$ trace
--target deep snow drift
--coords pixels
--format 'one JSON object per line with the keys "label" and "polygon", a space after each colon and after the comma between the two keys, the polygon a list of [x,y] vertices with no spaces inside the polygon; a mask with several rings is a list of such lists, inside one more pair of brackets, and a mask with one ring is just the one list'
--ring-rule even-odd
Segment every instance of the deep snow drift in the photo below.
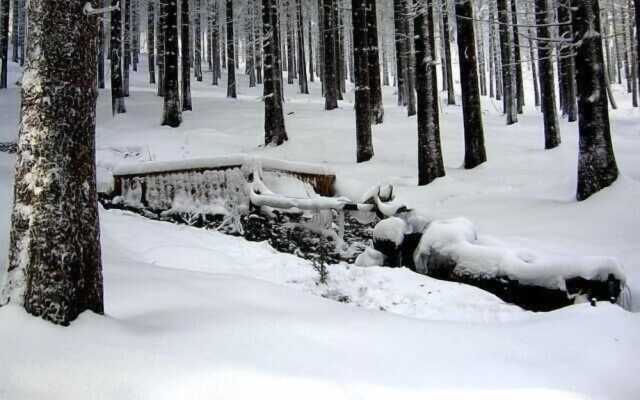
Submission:
{"label": "deep snow drift", "polygon": [[[345,398],[636,399],[639,392],[640,316],[604,302],[595,308],[583,304],[543,315],[525,312],[473,287],[438,281],[400,269],[332,266],[328,286],[315,285],[316,274],[309,263],[293,256],[276,253],[268,246],[193,228],[151,221],[124,212],[101,211],[105,283],[105,318],[86,313],[69,328],[54,327],[11,306],[0,309],[0,399],[148,399]],[[416,121],[405,116],[386,87],[386,124],[373,128],[376,156],[372,162],[356,166],[352,93],[334,112],[324,112],[316,85],[311,96],[297,95],[294,86],[287,86],[287,126],[291,141],[280,148],[261,148],[263,116],[260,89],[249,89],[241,79],[238,100],[225,99],[225,88],[192,81],[194,111],[185,114],[181,129],[160,128],[161,100],[146,82],[146,66],[132,76],[131,97],[127,99],[128,114],[112,118],[108,91],[101,91],[98,113],[98,162],[102,177],[122,163],[135,164],[145,160],[170,161],[244,153],[256,156],[322,164],[338,172],[338,193],[357,200],[369,187],[382,181],[395,184],[401,201],[435,218],[468,217],[490,243],[500,242],[567,256],[613,256],[623,265],[638,309],[640,296],[640,247],[636,236],[640,223],[640,143],[639,112],[630,108],[626,96],[617,94],[621,109],[612,113],[614,144],[622,175],[617,184],[579,205],[574,199],[577,152],[576,124],[562,123],[563,146],[544,152],[541,115],[529,106],[516,127],[506,127],[497,103],[484,99],[488,163],[472,171],[461,170],[463,151],[461,108],[443,107],[441,119],[447,177],[417,189]],[[5,259],[14,156],[0,154],[0,253]],[[1,140],[13,140],[18,119],[16,88],[0,92]]]}

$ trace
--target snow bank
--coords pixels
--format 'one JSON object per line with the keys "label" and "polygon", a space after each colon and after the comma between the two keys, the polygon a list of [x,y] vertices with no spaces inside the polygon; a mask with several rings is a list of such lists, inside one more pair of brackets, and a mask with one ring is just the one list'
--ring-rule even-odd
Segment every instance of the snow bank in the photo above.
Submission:
{"label": "snow bank", "polygon": [[511,248],[479,239],[475,226],[468,219],[458,218],[431,222],[425,231],[414,256],[415,262],[419,271],[427,272],[429,268],[428,261],[430,254],[435,251],[440,255],[452,259],[456,264],[455,271],[459,274],[486,278],[505,277],[527,284],[566,291],[566,279],[581,277],[588,280],[606,280],[611,273],[624,284],[625,275],[621,266],[615,259],[602,257],[573,257],[542,254],[523,248]]}

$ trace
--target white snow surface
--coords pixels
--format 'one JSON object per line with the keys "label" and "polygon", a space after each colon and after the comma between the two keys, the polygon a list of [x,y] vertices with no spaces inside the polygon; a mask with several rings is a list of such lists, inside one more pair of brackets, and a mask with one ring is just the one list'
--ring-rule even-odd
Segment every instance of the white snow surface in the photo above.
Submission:
{"label": "white snow surface", "polygon": [[383,220],[376,224],[373,234],[374,239],[382,240],[386,240],[391,242],[398,246],[402,244],[407,228],[407,223],[402,219],[395,217],[391,217]]}
{"label": "white snow surface", "polygon": [[[438,281],[401,269],[331,265],[329,285],[316,285],[317,275],[307,261],[274,252],[269,246],[202,230],[153,221],[127,213],[101,210],[106,316],[85,313],[68,328],[57,327],[29,315],[15,306],[0,307],[0,399],[271,399],[637,399],[640,388],[640,315],[606,303],[593,307],[583,304],[544,314],[528,313],[474,287]],[[392,91],[385,87],[385,124],[374,127],[375,159],[367,164],[355,164],[355,125],[351,91],[338,110],[325,113],[317,82],[311,85],[312,96],[297,95],[295,86],[285,85],[289,142],[278,148],[262,148],[263,114],[261,88],[249,89],[244,76],[239,76],[237,101],[226,99],[226,87],[211,88],[207,74],[201,83],[192,80],[194,111],[186,114],[179,130],[158,126],[162,100],[146,82],[146,65],[137,73],[133,73],[127,114],[111,117],[109,89],[100,92],[97,127],[97,163],[107,176],[119,163],[168,162],[239,154],[331,166],[337,173],[338,194],[355,199],[382,180],[394,185],[397,199],[433,220],[464,216],[475,224],[483,240],[570,257],[613,256],[624,266],[636,310],[640,310],[640,247],[636,238],[640,222],[640,144],[639,111],[631,108],[623,87],[614,86],[620,109],[611,113],[614,144],[622,176],[613,186],[579,204],[575,200],[578,125],[561,122],[563,145],[554,151],[543,151],[542,119],[531,98],[518,126],[506,128],[499,103],[484,98],[483,108],[489,162],[469,172],[461,168],[464,150],[461,107],[442,107],[441,122],[447,176],[425,187],[417,187],[416,121],[396,106]],[[14,157],[0,153],[0,251],[6,256]],[[0,91],[0,140],[15,139],[18,118],[18,88]],[[11,63],[11,84],[20,71]]]}

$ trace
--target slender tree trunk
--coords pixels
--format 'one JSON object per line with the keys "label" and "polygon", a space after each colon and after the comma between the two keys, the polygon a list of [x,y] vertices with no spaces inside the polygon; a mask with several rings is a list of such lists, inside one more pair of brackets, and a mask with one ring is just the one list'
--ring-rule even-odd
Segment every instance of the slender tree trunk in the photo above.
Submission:
{"label": "slender tree trunk", "polygon": [[262,48],[263,48],[262,41],[262,30],[260,20],[261,22],[261,5],[260,0],[252,0],[255,8],[254,13],[254,44],[253,42],[255,58],[256,80],[257,84],[263,84],[263,71]]}
{"label": "slender tree trunk", "polygon": [[[27,312],[57,324],[67,325],[81,313],[90,310],[99,314],[103,314],[103,293],[95,163],[95,125],[97,90],[96,38],[98,27],[96,17],[83,15],[85,0],[30,0],[28,21],[30,37],[25,70],[31,79],[23,81],[22,91],[21,120],[16,168],[9,262],[7,282],[0,297],[0,304],[13,303],[23,306]],[[67,54],[60,52],[61,44],[75,50]]]}
{"label": "slender tree trunk", "polygon": [[600,11],[598,0],[572,0],[574,39],[576,46],[576,61],[578,96],[579,124],[579,151],[577,197],[579,201],[585,200],[598,191],[612,184],[618,178],[618,170],[613,150],[610,129],[608,108],[603,65],[603,55],[599,21]]}
{"label": "slender tree trunk", "polygon": [[631,74],[631,78],[630,82],[632,87],[632,103],[633,107],[638,107],[638,68],[637,70],[638,63],[637,61],[638,55],[636,52],[636,45],[634,35],[633,23],[630,21],[633,17],[632,13],[633,5],[632,0],[628,0],[628,27],[630,47],[629,50],[629,57],[631,62],[630,69]]}
{"label": "slender tree trunk", "polygon": [[123,7],[123,16],[124,20],[123,25],[123,46],[124,44],[123,53],[123,92],[125,97],[129,97],[129,72],[131,64],[131,27],[130,20],[131,4],[132,0],[122,0],[121,6]]}
{"label": "slender tree trunk", "polygon": [[156,12],[155,7],[155,0],[148,0],[147,23],[147,48],[148,60],[149,80],[150,84],[156,84],[155,69],[155,16]]}
{"label": "slender tree trunk", "polygon": [[407,94],[406,79],[407,75],[406,71],[407,63],[406,55],[407,55],[406,45],[407,41],[406,38],[407,34],[405,31],[406,24],[404,23],[406,18],[404,5],[406,0],[394,0],[394,18],[396,61],[396,74],[398,97],[398,105],[407,105]]}
{"label": "slender tree trunk", "polygon": [[191,111],[192,109],[191,91],[190,84],[191,60],[190,22],[189,0],[181,0],[181,42],[182,78],[182,111]]}
{"label": "slender tree trunk", "polygon": [[536,36],[533,28],[529,28],[529,48],[530,52],[529,56],[531,61],[530,66],[532,73],[532,77],[534,92],[534,96],[535,106],[539,107],[541,103],[540,94],[539,82],[536,64],[534,40],[532,39]]}
{"label": "slender tree trunk", "polygon": [[516,93],[516,101],[517,113],[522,114],[525,101],[523,79],[521,60],[520,37],[518,25],[518,9],[516,4],[517,0],[511,0],[511,12],[513,28],[513,39],[514,53],[515,71]]}
{"label": "slender tree trunk", "polygon": [[[126,113],[125,102],[125,97],[123,92],[122,71],[122,16],[120,8],[116,8],[111,13],[111,30],[110,47],[111,55],[110,60],[111,66],[110,70],[112,106],[112,114]],[[120,0],[111,0],[112,6],[116,6]]]}
{"label": "slender tree trunk", "polygon": [[418,111],[417,115],[418,125],[418,154],[419,186],[426,185],[445,174],[439,137],[438,94],[437,84],[433,85],[436,72],[436,61],[434,57],[433,27],[432,8],[434,3],[430,0],[428,4],[421,3],[429,10],[418,10],[415,19],[414,27],[415,31],[415,52]]}
{"label": "slender tree trunk", "polygon": [[278,19],[278,13],[277,0],[262,0],[264,73],[264,83],[263,87],[264,91],[265,115],[265,145],[270,146],[278,146],[284,143],[288,139],[285,127],[283,106],[279,86],[280,77],[278,67],[278,63],[279,52],[277,51],[278,43],[277,39]]}
{"label": "slender tree trunk", "polygon": [[165,68],[164,83],[165,94],[164,99],[164,105],[162,121],[162,126],[179,127],[182,121],[182,110],[180,102],[178,56],[179,58],[178,39],[178,7],[177,0],[167,0],[166,7],[166,13],[164,31]]}
{"label": "slender tree trunk", "polygon": [[355,99],[356,121],[357,145],[357,163],[369,161],[374,156],[374,152],[372,140],[369,78],[368,53],[367,0],[352,0],[352,14],[355,78]]}
{"label": "slender tree trunk", "polygon": [[302,7],[302,0],[297,0],[297,23],[298,45],[298,76],[300,92],[303,94],[309,94],[308,84],[307,79],[307,71],[305,55],[304,26],[304,18]]}
{"label": "slender tree trunk", "polygon": [[25,49],[26,15],[26,0],[19,0],[18,5],[19,3],[18,18],[19,16],[18,27],[18,40],[19,54],[18,52],[19,60],[19,64],[21,67],[24,66],[25,58]]}
{"label": "slender tree trunk", "polygon": [[619,33],[617,26],[619,22],[617,16],[617,8],[612,0],[612,8],[611,6],[613,20],[612,27],[613,30],[612,33],[616,55],[616,66],[617,72],[618,84],[622,84],[622,74],[621,69],[623,64],[622,59],[623,55],[623,51],[620,46]]}
{"label": "slender tree trunk", "polygon": [[227,98],[237,98],[235,69],[236,65],[235,58],[234,30],[233,13],[233,0],[226,0],[226,30],[227,66],[228,77],[227,94]]}
{"label": "slender tree trunk", "polygon": [[314,44],[312,26],[311,18],[308,18],[308,39],[309,46],[308,44],[309,58],[309,78],[310,82],[315,82],[314,59],[314,54],[313,50]]}
{"label": "slender tree trunk", "polygon": [[324,69],[323,83],[324,87],[325,103],[325,110],[332,110],[338,108],[338,90],[337,75],[335,57],[335,40],[336,26],[333,9],[335,0],[322,0],[323,4],[323,13],[324,21],[323,25]]}
{"label": "slender tree trunk", "polygon": [[132,63],[133,71],[137,72],[137,68],[139,61],[139,47],[140,49],[139,40],[139,23],[138,0],[131,0],[131,25],[132,38],[131,43],[132,49]]}
{"label": "slender tree trunk", "polygon": [[465,169],[471,169],[487,161],[485,150],[481,105],[478,83],[477,63],[475,45],[475,36],[473,20],[473,11],[472,0],[457,0],[456,5],[458,44],[458,49],[460,68],[465,138],[465,156],[464,165]]}
{"label": "slender tree trunk", "polygon": [[406,17],[404,20],[405,25],[406,39],[405,49],[407,53],[405,57],[407,62],[406,71],[406,85],[407,115],[410,116],[416,115],[417,111],[416,100],[416,72],[415,68],[416,64],[415,58],[414,39],[414,20],[415,16],[413,0],[404,0],[404,4],[405,8],[404,13]]}
{"label": "slender tree trunk", "polygon": [[157,38],[156,42],[157,46],[157,51],[156,60],[158,68],[158,75],[157,96],[165,96],[165,46],[166,26],[167,4],[169,0],[159,0],[158,5],[158,15]]}
{"label": "slender tree trunk", "polygon": [[507,117],[507,125],[518,123],[517,116],[516,102],[517,90],[513,74],[514,70],[511,60],[513,49],[513,41],[509,26],[510,19],[509,14],[508,0],[497,0],[498,10],[498,21],[500,25],[500,43],[502,66],[503,96],[503,104],[504,112]]}
{"label": "slender tree trunk", "polygon": [[[542,108],[544,123],[545,149],[551,149],[557,147],[561,142],[556,108],[555,91],[555,80],[553,67],[551,47],[549,43],[538,42],[538,53]],[[551,13],[548,4],[548,0],[535,0],[535,10],[537,30],[537,37],[546,39],[550,37],[550,29],[551,21],[549,17]]]}
{"label": "slender tree trunk", "polygon": [[0,24],[0,64],[0,89],[6,89],[8,80],[8,62],[9,58],[8,49],[9,15],[10,11],[10,0],[0,0],[0,15],[1,19]]}
{"label": "slender tree trunk", "polygon": [[451,58],[451,51],[449,29],[449,16],[447,0],[442,0],[442,12],[443,34],[444,57],[447,85],[447,105],[455,105],[455,89],[453,80],[453,76]]}
{"label": "slender tree trunk", "polygon": [[18,62],[18,35],[17,33],[19,29],[19,16],[20,0],[13,0],[11,9],[12,15],[11,21],[12,29],[11,28],[12,35],[12,61],[16,63]]}
{"label": "slender tree trunk", "polygon": [[194,0],[195,11],[194,16],[194,75],[197,81],[200,82],[203,80],[202,69],[202,26],[201,20],[202,0]]}
{"label": "slender tree trunk", "polygon": [[573,38],[573,30],[571,26],[571,11],[569,5],[569,0],[561,0],[558,5],[558,17],[560,37],[562,41],[567,41],[567,43],[561,43],[560,48],[560,67],[561,75],[559,78],[561,91],[563,99],[561,106],[562,111],[567,117],[569,122],[573,122],[577,120],[577,106],[576,91],[575,68],[575,60],[573,54],[574,50],[568,43]]}
{"label": "slender tree trunk", "polygon": [[[105,89],[105,76],[104,53],[104,41],[104,22],[103,18],[98,18],[98,23],[97,52],[97,69],[98,89]],[[99,7],[105,7],[105,0],[100,0]]]}
{"label": "slender tree trunk", "polygon": [[636,71],[636,75],[638,75],[638,80],[639,78],[638,85],[640,89],[640,0],[634,0],[635,17],[636,29],[636,61],[635,65]]}
{"label": "slender tree trunk", "polygon": [[368,4],[368,10],[367,14],[368,24],[369,66],[370,97],[372,112],[372,123],[379,124],[383,123],[384,119],[384,112],[382,96],[378,42],[377,13],[376,0],[367,0]]}

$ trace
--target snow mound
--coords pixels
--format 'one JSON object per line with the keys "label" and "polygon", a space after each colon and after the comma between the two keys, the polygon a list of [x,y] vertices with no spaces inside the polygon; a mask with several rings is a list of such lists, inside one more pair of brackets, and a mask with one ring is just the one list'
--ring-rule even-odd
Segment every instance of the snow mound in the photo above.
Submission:
{"label": "snow mound", "polygon": [[488,278],[507,277],[525,284],[566,291],[566,280],[579,277],[589,280],[605,280],[612,274],[624,284],[626,280],[622,267],[615,259],[604,257],[573,257],[542,254],[523,248],[514,248],[479,239],[475,226],[466,218],[458,218],[449,220],[433,221],[427,228],[414,255],[414,260],[419,271],[427,272],[429,268],[428,262],[430,253],[435,252],[454,261],[456,265],[455,269],[458,274]]}
{"label": "snow mound", "polygon": [[397,247],[401,245],[404,239],[405,233],[407,229],[407,223],[402,219],[395,217],[391,217],[381,221],[375,226],[373,234],[374,239],[382,241],[389,241],[395,244]]}

